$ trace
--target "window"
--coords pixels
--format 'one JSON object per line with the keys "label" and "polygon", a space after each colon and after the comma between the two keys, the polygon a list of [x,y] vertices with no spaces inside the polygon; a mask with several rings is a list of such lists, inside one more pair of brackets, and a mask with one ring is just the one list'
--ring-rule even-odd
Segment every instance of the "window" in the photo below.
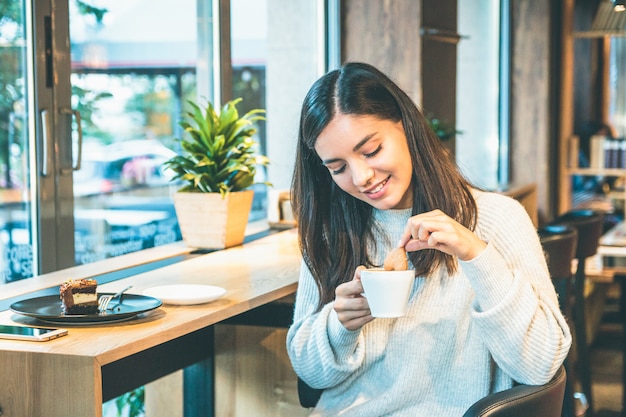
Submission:
{"label": "window", "polygon": [[[259,129],[262,150],[271,160],[271,166],[256,179],[272,182],[276,191],[290,187],[300,103],[311,83],[326,71],[326,0],[232,0],[229,4],[231,37],[232,57],[231,67],[222,65],[224,39],[215,39],[213,23],[219,23],[219,10],[228,3],[166,0],[73,0],[53,6],[50,0],[32,2],[32,10],[23,8],[20,0],[0,0],[0,47],[2,80],[9,80],[0,107],[0,210],[3,283],[173,242],[181,239],[171,197],[176,188],[161,164],[178,151],[176,139],[182,135],[178,123],[187,99],[242,96],[245,106],[267,109],[267,120]],[[258,186],[251,221],[264,221],[267,210],[267,188]],[[39,79],[32,103],[27,100],[33,78]],[[219,92],[222,81],[232,79],[231,92]],[[51,79],[51,64],[58,74],[67,74],[67,78]],[[34,149],[42,150],[34,159]]]}
{"label": "window", "polygon": [[626,38],[622,37],[612,37],[610,51],[610,84],[609,88],[610,94],[609,103],[609,117],[618,138],[626,138]]}
{"label": "window", "polygon": [[507,63],[506,51],[501,51],[500,39],[506,39],[506,34],[501,34],[501,8],[505,7],[505,1],[465,0],[458,2],[458,32],[466,38],[460,40],[458,47],[457,78],[457,109],[456,114],[457,128],[461,133],[457,134],[456,149],[457,162],[465,175],[477,186],[487,189],[497,189],[499,184],[507,182],[507,167],[501,162],[507,159],[506,137],[500,130],[500,126],[506,126],[507,121],[498,119],[507,115],[506,106],[501,106],[500,99],[507,96],[502,87],[508,84],[506,80],[499,82],[500,74],[508,74],[508,69],[501,67],[501,63]]}
{"label": "window", "polygon": [[[175,184],[170,182],[171,174],[163,169],[163,163],[177,153],[177,139],[182,135],[178,123],[185,100],[195,98],[197,57],[200,44],[211,40],[198,38],[195,24],[197,13],[195,1],[177,2],[166,0],[153,1],[145,0],[123,1],[92,2],[99,12],[85,13],[79,2],[70,2],[69,25],[71,64],[72,107],[82,115],[82,150],[79,168],[73,174],[75,263],[83,264],[173,242],[181,238],[171,197]],[[74,159],[78,157],[76,138],[74,144]]]}
{"label": "window", "polygon": [[30,47],[33,41],[29,33],[32,21],[24,4],[18,1],[0,1],[0,247],[2,276],[0,283],[13,281],[32,276],[37,265],[34,263],[36,246],[33,246],[36,221],[32,211],[33,189],[29,172],[32,162],[32,145],[29,141],[33,124],[29,123],[28,116],[35,114],[29,92],[32,88],[32,63],[29,59]]}

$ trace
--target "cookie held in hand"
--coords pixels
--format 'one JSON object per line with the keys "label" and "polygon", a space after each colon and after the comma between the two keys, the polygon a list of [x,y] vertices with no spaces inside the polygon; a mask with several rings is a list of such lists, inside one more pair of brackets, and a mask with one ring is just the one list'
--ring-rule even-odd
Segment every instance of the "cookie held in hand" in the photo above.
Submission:
{"label": "cookie held in hand", "polygon": [[384,269],[392,271],[393,270],[399,271],[408,269],[408,263],[407,254],[404,247],[398,247],[391,251],[387,256],[384,262]]}

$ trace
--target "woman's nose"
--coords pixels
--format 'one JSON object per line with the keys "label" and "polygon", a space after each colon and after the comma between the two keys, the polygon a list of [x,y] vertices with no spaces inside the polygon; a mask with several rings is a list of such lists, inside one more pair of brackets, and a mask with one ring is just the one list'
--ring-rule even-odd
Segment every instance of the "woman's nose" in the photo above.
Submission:
{"label": "woman's nose", "polygon": [[374,176],[374,171],[369,165],[365,164],[360,164],[353,169],[353,182],[355,186],[363,187],[367,185],[371,180]]}

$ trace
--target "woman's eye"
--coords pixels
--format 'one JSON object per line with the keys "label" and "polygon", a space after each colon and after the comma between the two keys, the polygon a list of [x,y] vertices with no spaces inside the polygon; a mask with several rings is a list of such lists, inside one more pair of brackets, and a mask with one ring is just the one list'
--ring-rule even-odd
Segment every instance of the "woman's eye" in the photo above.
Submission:
{"label": "woman's eye", "polygon": [[381,146],[378,146],[373,152],[369,153],[365,153],[364,155],[366,158],[370,158],[375,156],[379,153],[382,148]]}
{"label": "woman's eye", "polygon": [[346,165],[344,165],[339,168],[335,170],[331,169],[332,176],[333,175],[337,175],[343,173],[345,171]]}

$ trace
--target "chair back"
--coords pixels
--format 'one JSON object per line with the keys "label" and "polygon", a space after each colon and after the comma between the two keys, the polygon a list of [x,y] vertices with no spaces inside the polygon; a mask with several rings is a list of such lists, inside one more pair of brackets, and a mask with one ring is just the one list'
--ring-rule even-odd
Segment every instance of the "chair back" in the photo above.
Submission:
{"label": "chair back", "polygon": [[306,408],[310,408],[315,407],[321,396],[323,389],[317,389],[311,387],[298,377],[297,384],[299,400],[302,407]]}
{"label": "chair back", "polygon": [[[551,278],[558,295],[560,308],[570,325],[574,309],[575,300],[572,290],[572,262],[576,255],[577,243],[577,230],[566,224],[552,224],[539,229],[538,233],[543,247]],[[570,417],[574,415],[575,405],[573,394],[575,380],[573,372],[568,372],[571,368],[569,354],[564,363],[567,374],[567,380],[565,390],[565,398],[563,404],[562,416]]]}
{"label": "chair back", "polygon": [[[586,258],[596,254],[604,227],[604,214],[591,210],[572,210],[559,217],[553,224],[566,224],[576,228],[578,236],[576,255],[578,262],[577,269],[574,275],[570,306],[574,337],[574,344],[572,348],[575,352],[573,364],[567,367],[570,372],[570,379],[577,379],[580,383],[581,391],[571,395],[584,398],[590,415],[594,409],[593,398],[592,372],[587,334],[587,325],[588,321],[585,301],[586,265]],[[568,397],[575,386],[571,381],[568,385]]]}
{"label": "chair back", "polygon": [[566,224],[549,225],[539,229],[538,232],[540,239],[546,258],[547,265],[552,279],[555,280],[564,278],[571,279],[572,275],[572,262],[575,257],[576,253],[578,237],[577,230],[573,227]]}
{"label": "chair back", "polygon": [[571,210],[558,217],[552,224],[566,224],[576,228],[578,236],[576,254],[576,258],[582,260],[588,257],[596,254],[600,238],[603,232],[603,228],[604,214],[593,210]]}
{"label": "chair back", "polygon": [[539,386],[521,385],[489,395],[477,401],[466,411],[463,417],[560,417],[563,403],[566,380],[566,371],[562,365],[551,381],[544,385]]}
{"label": "chair back", "polygon": [[552,281],[559,298],[559,303],[562,313],[569,319],[572,315],[573,305],[574,301],[572,297],[572,262],[575,257],[577,246],[577,230],[572,226],[565,224],[552,224],[539,229],[538,233],[544,252]]}

